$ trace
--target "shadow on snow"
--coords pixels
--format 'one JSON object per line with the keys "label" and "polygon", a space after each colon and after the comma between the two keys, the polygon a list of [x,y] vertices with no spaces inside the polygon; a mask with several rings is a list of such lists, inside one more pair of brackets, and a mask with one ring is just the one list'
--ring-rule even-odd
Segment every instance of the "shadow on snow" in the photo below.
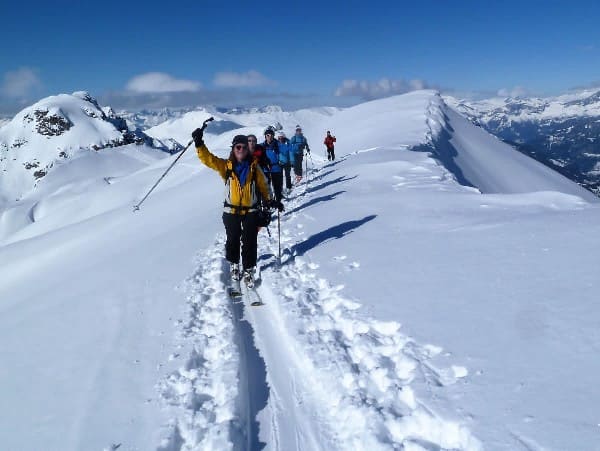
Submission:
{"label": "shadow on snow", "polygon": [[352,180],[358,177],[356,176],[348,177],[344,175],[336,178],[332,180],[327,181],[314,186],[309,187],[306,191],[308,193],[314,193],[314,192],[335,184]]}
{"label": "shadow on snow", "polygon": [[317,233],[311,236],[305,240],[292,246],[288,252],[293,256],[301,256],[310,250],[329,240],[336,240],[342,238],[361,226],[377,217],[376,215],[370,215],[358,220],[347,221]]}
{"label": "shadow on snow", "polygon": [[[282,257],[286,255],[289,257],[282,262],[282,266],[291,263],[296,256],[301,256],[312,249],[330,240],[336,240],[344,237],[358,228],[376,218],[378,215],[370,215],[358,220],[347,221],[317,233],[313,235],[301,242],[294,244],[291,248],[283,250]],[[273,267],[277,267],[279,263],[275,260],[261,267],[261,272]],[[269,258],[273,255],[271,254],[264,259]]]}
{"label": "shadow on snow", "polygon": [[[267,378],[266,365],[255,344],[252,326],[244,317],[244,311],[245,307],[243,302],[232,302],[231,304],[237,331],[240,356],[240,382],[239,386],[241,403],[240,407],[241,417],[238,427],[232,432],[232,436],[239,435],[238,440],[234,440],[234,449],[242,451],[259,451],[265,449],[266,443],[259,441],[259,424],[257,420],[258,413],[266,407],[270,393]],[[224,275],[229,270],[224,269]]]}
{"label": "shadow on snow", "polygon": [[314,198],[295,208],[285,213],[284,216],[287,216],[318,203],[327,201],[334,200],[337,196],[346,192],[342,190],[331,194],[319,197]]}

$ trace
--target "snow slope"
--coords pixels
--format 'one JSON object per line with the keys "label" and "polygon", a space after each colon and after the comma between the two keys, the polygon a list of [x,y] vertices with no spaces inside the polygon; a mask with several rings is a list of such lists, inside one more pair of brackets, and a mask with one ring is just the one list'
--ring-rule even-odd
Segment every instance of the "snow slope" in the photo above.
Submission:
{"label": "snow slope", "polygon": [[[71,182],[74,173],[52,173],[44,180],[49,186],[20,202],[40,202],[39,212],[12,210],[0,225],[5,232],[0,242],[0,350],[4,362],[0,374],[4,409],[0,409],[0,442],[3,448],[32,450],[131,449],[183,450],[200,449],[407,449],[592,450],[598,441],[597,409],[600,399],[593,387],[598,368],[597,286],[600,210],[578,186],[551,174],[540,192],[538,163],[523,160],[510,164],[512,154],[451,113],[435,92],[421,91],[339,111],[306,113],[302,121],[291,112],[285,125],[300,121],[313,144],[328,127],[338,136],[338,161],[327,163],[314,143],[309,180],[295,187],[282,218],[282,268],[276,262],[277,241],[260,232],[260,266],[262,282],[256,291],[266,305],[255,309],[228,300],[220,212],[221,181],[189,152],[135,215],[131,209],[172,160],[132,151],[129,169],[110,179],[111,163],[105,164],[101,183],[74,180],[77,189],[60,192],[60,186]],[[481,184],[493,172],[495,192],[460,185],[455,174],[471,168]],[[458,155],[447,169],[427,152],[411,152],[413,145],[442,155],[448,141]],[[230,131],[206,138],[209,147],[224,156]],[[505,154],[490,170],[476,149]],[[248,113],[241,129],[257,128],[264,119]]]}
{"label": "snow slope", "polygon": [[597,197],[546,166],[522,154],[510,146],[502,142],[480,128],[476,127],[452,109],[442,105],[442,98],[435,98],[436,105],[431,118],[432,127],[441,129],[436,133],[435,154],[457,177],[462,182],[477,187],[482,193],[502,193],[507,194],[537,191],[558,191],[579,196],[592,202],[597,201]]}

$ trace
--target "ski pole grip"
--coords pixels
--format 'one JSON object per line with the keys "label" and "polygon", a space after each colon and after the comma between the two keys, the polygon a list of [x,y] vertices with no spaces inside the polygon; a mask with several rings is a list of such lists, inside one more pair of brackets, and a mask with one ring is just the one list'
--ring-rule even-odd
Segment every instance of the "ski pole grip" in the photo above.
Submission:
{"label": "ski pole grip", "polygon": [[214,120],[214,117],[210,116],[212,117],[210,117],[204,121],[201,129],[204,130],[207,126],[209,121],[210,122]]}

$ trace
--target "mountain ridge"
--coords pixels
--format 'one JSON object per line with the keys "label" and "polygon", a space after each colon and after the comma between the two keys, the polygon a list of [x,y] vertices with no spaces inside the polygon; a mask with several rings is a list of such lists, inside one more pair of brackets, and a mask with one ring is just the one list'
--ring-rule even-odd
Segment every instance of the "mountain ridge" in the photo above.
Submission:
{"label": "mountain ridge", "polygon": [[472,122],[515,147],[523,153],[541,162],[600,196],[600,90],[586,90],[556,97],[540,98],[496,98],[474,101],[444,96],[448,103]]}

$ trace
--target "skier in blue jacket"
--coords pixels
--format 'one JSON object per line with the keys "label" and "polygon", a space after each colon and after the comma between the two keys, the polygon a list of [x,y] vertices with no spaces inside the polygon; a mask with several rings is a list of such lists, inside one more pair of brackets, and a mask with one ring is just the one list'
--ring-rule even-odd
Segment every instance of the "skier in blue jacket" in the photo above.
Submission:
{"label": "skier in blue jacket", "polygon": [[308,154],[310,154],[310,149],[307,141],[302,132],[302,128],[298,125],[296,127],[295,134],[290,141],[291,145],[295,147],[295,154],[296,156],[294,166],[294,172],[296,176],[296,182],[299,182],[302,178],[303,173],[302,168],[303,159],[305,149]]}
{"label": "skier in blue jacket", "polygon": [[278,132],[279,160],[280,164],[283,169],[285,176],[285,184],[288,194],[292,188],[291,171],[294,166],[296,158],[295,146],[291,145],[284,132]]}
{"label": "skier in blue jacket", "polygon": [[275,132],[272,127],[268,127],[264,132],[265,140],[262,144],[265,154],[270,163],[270,167],[265,172],[272,186],[274,194],[276,200],[280,202],[282,198],[283,180],[283,175],[281,166],[279,162],[279,147],[278,142],[274,139]]}

